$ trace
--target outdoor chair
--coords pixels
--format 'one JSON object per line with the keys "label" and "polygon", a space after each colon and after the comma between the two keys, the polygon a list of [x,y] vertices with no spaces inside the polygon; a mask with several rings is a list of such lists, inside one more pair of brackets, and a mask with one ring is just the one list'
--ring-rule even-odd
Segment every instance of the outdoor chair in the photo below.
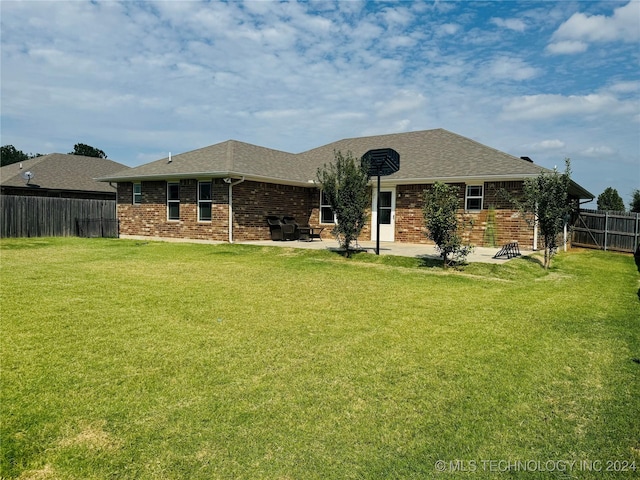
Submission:
{"label": "outdoor chair", "polygon": [[300,234],[298,225],[294,217],[288,216],[284,216],[282,220],[282,226],[281,226],[283,233],[283,240],[297,240]]}
{"label": "outdoor chair", "polygon": [[271,215],[266,217],[270,229],[271,239],[273,241],[280,241],[284,240],[284,235],[282,227],[282,223],[279,217]]}

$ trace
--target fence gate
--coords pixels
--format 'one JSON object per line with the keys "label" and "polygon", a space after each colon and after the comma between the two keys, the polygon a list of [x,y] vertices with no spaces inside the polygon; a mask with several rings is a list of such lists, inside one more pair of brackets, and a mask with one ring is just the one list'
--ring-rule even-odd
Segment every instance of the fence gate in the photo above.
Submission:
{"label": "fence gate", "polygon": [[588,210],[580,210],[573,222],[572,246],[627,252],[636,252],[640,238],[640,213],[628,212],[619,212]]}

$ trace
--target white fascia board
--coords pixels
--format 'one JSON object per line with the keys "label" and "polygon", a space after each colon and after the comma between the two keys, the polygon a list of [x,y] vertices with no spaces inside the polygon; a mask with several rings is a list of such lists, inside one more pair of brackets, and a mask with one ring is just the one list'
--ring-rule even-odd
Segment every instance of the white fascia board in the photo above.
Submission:
{"label": "white fascia board", "polygon": [[228,171],[224,172],[216,171],[214,172],[195,172],[167,174],[135,175],[118,177],[107,177],[97,178],[93,180],[104,182],[130,182],[153,181],[172,181],[183,179],[196,179],[219,178],[224,178],[228,177],[238,179],[243,177],[247,180],[259,182],[307,187],[316,187],[314,183],[278,178]]}
{"label": "white fascia board", "polygon": [[[444,183],[460,183],[477,184],[486,182],[505,181],[521,181],[527,178],[533,178],[539,176],[536,174],[524,174],[520,175],[502,175],[480,176],[462,176],[450,177],[428,178],[396,179],[391,179],[385,180],[382,176],[381,181],[381,185],[387,185],[385,186],[396,185],[427,184],[432,184],[437,181]],[[376,183],[376,179],[372,177],[371,182]]]}

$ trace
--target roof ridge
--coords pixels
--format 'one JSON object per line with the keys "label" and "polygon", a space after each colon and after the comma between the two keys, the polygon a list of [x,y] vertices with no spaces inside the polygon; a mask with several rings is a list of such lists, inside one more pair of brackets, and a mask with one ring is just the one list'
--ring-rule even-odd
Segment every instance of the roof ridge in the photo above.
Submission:
{"label": "roof ridge", "polygon": [[[482,143],[474,139],[450,131],[445,129],[439,129],[451,135],[465,140],[476,145],[484,148],[489,149],[502,155],[505,155],[519,161],[523,161],[522,158],[516,156],[509,153],[490,146]],[[543,168],[545,168],[539,165],[534,162],[531,163],[536,166]]]}

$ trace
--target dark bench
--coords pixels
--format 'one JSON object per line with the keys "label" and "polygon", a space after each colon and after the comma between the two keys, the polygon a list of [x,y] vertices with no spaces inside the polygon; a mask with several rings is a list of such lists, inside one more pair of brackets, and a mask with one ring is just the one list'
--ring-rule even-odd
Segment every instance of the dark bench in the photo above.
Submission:
{"label": "dark bench", "polygon": [[502,257],[507,257],[505,258],[510,259],[521,255],[518,244],[517,242],[512,242],[506,244],[495,254],[493,258],[498,259]]}

